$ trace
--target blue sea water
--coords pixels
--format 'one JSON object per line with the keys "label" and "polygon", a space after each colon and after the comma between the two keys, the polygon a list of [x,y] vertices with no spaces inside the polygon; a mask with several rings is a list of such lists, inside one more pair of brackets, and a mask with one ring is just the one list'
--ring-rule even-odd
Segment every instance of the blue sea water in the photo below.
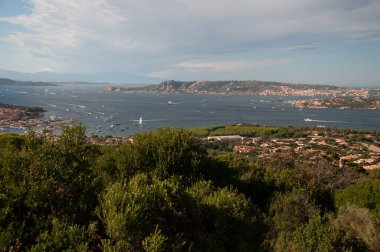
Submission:
{"label": "blue sea water", "polygon": [[[103,86],[83,84],[65,84],[59,86],[49,87],[0,86],[0,103],[43,107],[48,111],[44,114],[48,118],[53,115],[57,117],[68,118],[73,118],[87,126],[87,134],[106,135],[130,135],[138,132],[157,129],[166,126],[183,127],[187,128],[205,126],[212,126],[236,123],[256,123],[264,125],[284,126],[288,125],[297,126],[308,126],[325,125],[329,127],[374,130],[380,130],[380,111],[370,110],[307,109],[300,110],[291,106],[290,100],[303,98],[301,97],[275,96],[235,95],[180,94],[133,93],[103,92]],[[143,126],[139,125],[138,121],[141,116],[143,120]],[[307,118],[312,120],[303,121]]]}

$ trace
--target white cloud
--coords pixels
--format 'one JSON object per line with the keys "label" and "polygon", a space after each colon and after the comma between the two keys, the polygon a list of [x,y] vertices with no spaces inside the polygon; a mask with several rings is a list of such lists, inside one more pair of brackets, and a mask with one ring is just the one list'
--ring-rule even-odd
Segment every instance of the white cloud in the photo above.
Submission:
{"label": "white cloud", "polygon": [[168,79],[173,77],[173,72],[171,71],[165,70],[161,70],[163,71],[156,71],[148,73],[146,76],[156,78]]}
{"label": "white cloud", "polygon": [[[290,50],[312,48],[322,43],[334,43],[344,41],[380,39],[380,0],[345,0],[286,0],[282,1],[272,0],[263,1],[259,0],[136,0],[27,0],[31,7],[32,14],[9,17],[0,17],[0,21],[23,26],[28,31],[14,31],[1,39],[15,45],[26,54],[41,59],[48,59],[57,68],[64,70],[73,70],[83,67],[95,70],[106,69],[106,70],[131,68],[137,70],[145,67],[146,62],[165,58],[169,62],[166,67],[181,59],[185,59],[176,65],[176,69],[207,69],[211,71],[234,71],[272,64],[267,62],[256,63],[240,61],[193,62],[188,60],[186,56],[199,57],[206,55],[221,55],[237,51],[250,51],[259,48],[275,48],[286,47]],[[156,65],[150,68],[160,68]]]}
{"label": "white cloud", "polygon": [[208,62],[194,61],[182,62],[175,64],[175,67],[187,69],[195,71],[209,71],[218,73],[223,72],[237,72],[247,70],[247,69],[264,68],[270,67],[281,64],[286,64],[294,61],[290,59],[281,60],[265,59],[266,60],[246,61],[220,61]]}
{"label": "white cloud", "polygon": [[294,59],[265,59],[263,60],[233,60],[225,61],[227,60],[214,61],[196,60],[179,62],[163,70],[155,71],[146,74],[146,76],[164,79],[204,79],[199,76],[208,76],[213,79],[218,79],[222,78],[233,79],[233,76],[248,76],[247,72],[253,73],[257,70],[275,67],[281,65],[291,64],[297,61]]}
{"label": "white cloud", "polygon": [[[73,60],[73,56],[82,57],[87,57],[82,52],[86,53],[86,47],[109,48],[111,49],[118,48],[113,41],[118,41],[123,40],[118,33],[120,29],[128,20],[124,17],[116,7],[110,4],[105,0],[80,0],[76,1],[68,0],[63,1],[57,0],[30,0],[29,2],[33,8],[31,14],[11,17],[1,17],[0,21],[22,26],[26,28],[27,32],[21,32],[17,31],[6,36],[0,39],[15,44],[25,54],[48,59],[52,61],[68,63]],[[126,39],[123,43],[131,49],[135,48],[138,43],[134,43]]]}
{"label": "white cloud", "polygon": [[197,70],[217,72],[236,71],[238,71],[243,70],[249,68],[250,64],[249,62],[241,61],[220,61],[218,62],[185,62],[177,63],[175,66],[179,68],[184,68],[199,71]]}

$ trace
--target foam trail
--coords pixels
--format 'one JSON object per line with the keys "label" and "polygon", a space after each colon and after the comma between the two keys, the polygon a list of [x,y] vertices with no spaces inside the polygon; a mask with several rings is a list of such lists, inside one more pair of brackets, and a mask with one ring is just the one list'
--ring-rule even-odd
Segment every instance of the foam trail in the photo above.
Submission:
{"label": "foam trail", "polygon": [[335,123],[350,124],[357,124],[356,122],[352,122],[338,121],[322,120],[306,119],[303,120],[305,121],[314,122],[329,123]]}
{"label": "foam trail", "polygon": [[195,100],[189,100],[187,101],[176,102],[172,101],[168,101],[168,105],[175,105],[187,103],[196,102]]}
{"label": "foam trail", "polygon": [[350,122],[335,121],[331,121],[319,120],[315,120],[311,119],[307,121],[312,122],[322,122],[337,123],[352,123]]}
{"label": "foam trail", "polygon": [[[149,122],[162,121],[167,121],[164,119],[150,119],[146,120],[144,119],[141,121],[145,122]],[[139,122],[140,120],[128,120],[130,121]]]}
{"label": "foam trail", "polygon": [[57,102],[57,103],[65,105],[67,105],[75,107],[86,108],[86,106],[84,105],[73,104],[65,103]]}

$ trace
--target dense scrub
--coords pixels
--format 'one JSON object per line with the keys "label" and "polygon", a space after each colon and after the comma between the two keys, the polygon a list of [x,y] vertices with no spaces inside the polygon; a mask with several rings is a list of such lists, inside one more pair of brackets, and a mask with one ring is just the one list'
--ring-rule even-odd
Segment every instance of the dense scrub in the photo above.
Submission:
{"label": "dense scrub", "polygon": [[2,251],[60,251],[64,250],[81,251],[293,251],[379,251],[380,247],[380,177],[378,173],[366,174],[361,171],[336,167],[323,159],[312,165],[305,165],[291,155],[280,156],[254,163],[233,154],[210,156],[200,142],[187,131],[180,129],[167,128],[135,136],[133,142],[117,146],[96,146],[86,144],[83,126],[63,127],[62,134],[57,138],[38,138],[32,132],[25,136],[9,135],[0,135],[0,247]]}

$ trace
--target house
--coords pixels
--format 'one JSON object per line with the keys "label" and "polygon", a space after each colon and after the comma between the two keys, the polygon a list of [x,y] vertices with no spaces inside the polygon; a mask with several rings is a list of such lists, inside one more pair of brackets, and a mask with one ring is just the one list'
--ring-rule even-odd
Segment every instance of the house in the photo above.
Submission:
{"label": "house", "polygon": [[255,147],[244,145],[237,145],[233,147],[233,152],[238,153],[248,153],[256,149]]}
{"label": "house", "polygon": [[207,137],[207,140],[210,141],[214,140],[221,141],[242,141],[246,138],[238,135],[228,135],[226,136],[211,136]]}

